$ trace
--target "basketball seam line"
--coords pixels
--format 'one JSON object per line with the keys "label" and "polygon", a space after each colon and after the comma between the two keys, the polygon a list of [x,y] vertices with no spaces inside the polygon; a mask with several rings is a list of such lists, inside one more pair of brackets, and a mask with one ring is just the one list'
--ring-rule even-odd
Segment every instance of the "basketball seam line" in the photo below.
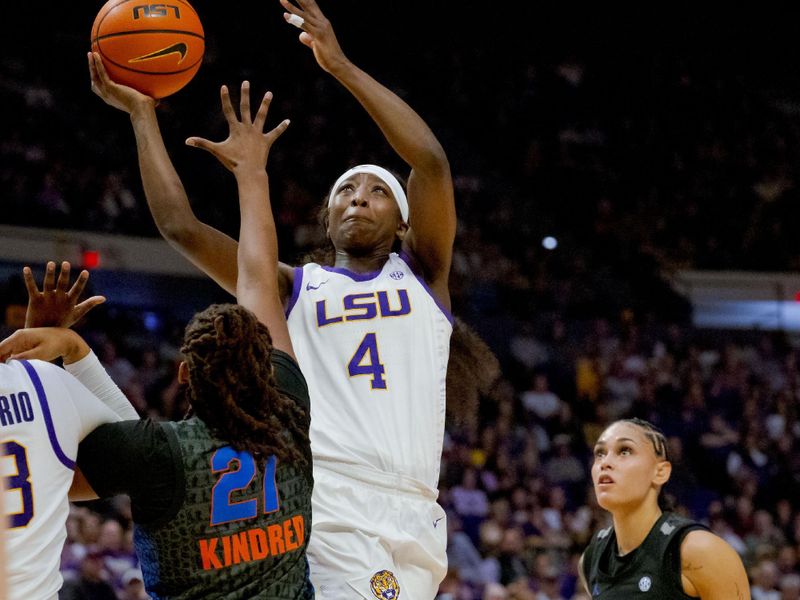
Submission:
{"label": "basketball seam line", "polygon": [[98,42],[107,38],[148,33],[178,33],[198,38],[204,41],[204,35],[199,34],[187,31],[170,29],[148,29],[144,30],[128,31],[106,34],[94,38],[93,42]]}
{"label": "basketball seam line", "polygon": [[[109,8],[97,24],[96,30],[99,31],[103,22],[114,10],[118,8],[122,5],[135,0],[123,0]],[[199,16],[192,6],[187,2],[182,3],[188,6],[197,18],[199,22],[200,20]],[[94,25],[93,27],[92,35],[94,36]],[[202,28],[202,23],[200,23],[200,24]]]}

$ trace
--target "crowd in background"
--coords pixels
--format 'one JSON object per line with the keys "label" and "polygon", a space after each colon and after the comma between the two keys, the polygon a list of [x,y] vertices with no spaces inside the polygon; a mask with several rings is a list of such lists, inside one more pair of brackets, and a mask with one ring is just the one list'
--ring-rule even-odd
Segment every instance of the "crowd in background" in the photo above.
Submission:
{"label": "crowd in background", "polygon": [[[649,419],[665,431],[674,468],[666,493],[679,511],[702,521],[740,552],[751,576],[753,600],[800,599],[800,419],[800,353],[788,338],[775,334],[696,331],[689,323],[690,307],[666,284],[664,274],[678,268],[776,270],[800,269],[800,203],[798,199],[800,92],[787,57],[769,55],[782,38],[753,25],[747,47],[716,49],[750,23],[713,24],[698,18],[685,25],[686,38],[667,49],[645,44],[626,54],[602,45],[603,36],[636,35],[625,29],[558,26],[547,38],[547,23],[503,23],[510,35],[481,45],[474,40],[494,22],[467,24],[463,35],[434,36],[436,18],[421,22],[387,9],[349,21],[354,2],[330,10],[346,52],[406,98],[427,119],[448,152],[454,178],[459,221],[451,286],[454,310],[481,334],[500,359],[504,375],[480,405],[479,419],[448,422],[439,499],[448,512],[450,570],[440,596],[451,600],[567,600],[581,598],[576,563],[591,534],[608,520],[594,502],[589,478],[590,448],[605,423],[631,415]],[[208,53],[197,80],[158,108],[166,139],[199,217],[232,234],[237,231],[235,189],[228,173],[181,143],[186,136],[224,137],[215,87],[249,77],[255,91],[273,89],[273,119],[292,118],[292,127],[271,152],[269,170],[283,259],[291,263],[324,240],[315,216],[328,187],[341,171],[358,162],[378,162],[404,172],[360,107],[316,66],[268,8],[253,8],[266,33],[255,50],[240,18],[235,24],[217,5],[199,11],[207,26]],[[34,43],[24,55],[6,48],[0,56],[0,187],[4,224],[93,230],[132,235],[157,236],[140,185],[128,119],[90,94],[83,56],[87,45],[80,16],[56,6],[58,55]],[[179,419],[187,409],[176,376],[181,323],[162,314],[156,327],[141,314],[112,307],[97,309],[82,328],[109,372],[144,416]],[[130,504],[121,498],[73,507],[62,562],[66,598],[145,598],[132,545]],[[21,283],[11,280],[5,293],[6,333],[18,325]],[[512,32],[530,25],[538,42],[523,46]],[[411,24],[425,44],[405,44]],[[23,32],[9,31],[9,48]]]}
{"label": "crowd in background", "polygon": [[[674,473],[664,492],[677,511],[702,521],[739,551],[751,576],[754,598],[800,599],[800,414],[800,353],[780,334],[701,333],[686,325],[638,324],[635,320],[552,321],[549,327],[523,329],[508,339],[504,373],[489,396],[482,399],[477,420],[452,419],[447,425],[439,497],[448,514],[450,571],[441,590],[459,600],[511,598],[545,600],[583,598],[577,579],[577,560],[593,532],[606,525],[609,517],[595,503],[589,474],[591,447],[606,423],[633,414],[656,423],[666,434]],[[180,419],[187,407],[176,377],[180,324],[165,321],[159,331],[148,331],[136,313],[100,307],[81,328],[105,367],[144,417]],[[68,590],[83,585],[81,598],[103,598],[100,588],[115,588],[122,598],[136,598],[142,587],[132,546],[130,503],[122,497],[73,507],[62,562]]]}

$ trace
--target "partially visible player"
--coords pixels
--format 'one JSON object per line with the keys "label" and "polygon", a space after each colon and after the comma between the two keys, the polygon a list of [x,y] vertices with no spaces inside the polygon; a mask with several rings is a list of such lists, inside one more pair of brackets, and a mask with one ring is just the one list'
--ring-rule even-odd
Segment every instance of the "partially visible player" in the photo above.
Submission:
{"label": "partially visible player", "polygon": [[78,462],[92,490],[102,496],[125,493],[131,496],[135,547],[142,566],[146,588],[153,597],[177,599],[313,599],[306,554],[311,525],[311,496],[313,484],[308,427],[308,389],[295,361],[277,285],[277,238],[270,208],[266,164],[271,146],[289,124],[287,120],[265,135],[263,129],[272,94],[264,96],[254,120],[251,115],[248,83],[242,84],[241,119],[237,119],[226,88],[222,87],[222,108],[231,130],[228,139],[219,144],[197,139],[237,176],[241,213],[237,296],[241,305],[214,305],[194,316],[185,331],[179,380],[186,385],[193,416],[180,422],[131,421],[99,427],[80,446]]}
{"label": "partially visible player", "polygon": [[664,435],[650,423],[639,419],[613,422],[600,436],[594,448],[592,475],[596,497],[600,506],[611,513],[614,525],[598,532],[593,538],[581,559],[581,574],[584,585],[592,599],[605,600],[653,597],[662,600],[697,598],[704,600],[749,600],[750,595],[747,575],[739,556],[728,544],[701,524],[662,510],[659,506],[659,494],[672,473]]}
{"label": "partially visible player", "polygon": [[[5,361],[13,353],[18,358],[0,364],[0,473],[5,490],[0,489],[5,511],[2,515],[6,530],[3,535],[6,560],[0,561],[6,572],[2,579],[10,599],[30,600],[55,598],[63,582],[59,569],[62,548],[67,535],[65,525],[69,511],[68,494],[73,484],[79,442],[98,426],[104,423],[139,417],[110,379],[101,380],[101,384],[114,389],[106,396],[112,400],[108,406],[98,399],[72,375],[59,367],[39,360],[24,360],[30,345],[21,338],[25,336],[39,336],[60,347],[66,369],[79,372],[98,360],[77,334],[68,330],[44,328],[18,332],[0,343],[0,360]],[[55,265],[51,262],[47,268],[44,290],[33,298],[46,313],[50,303],[65,296],[69,269],[62,268],[58,286],[53,286]],[[26,268],[25,277],[29,290],[36,288],[30,270]]]}
{"label": "partially visible player", "polygon": [[8,598],[7,585],[7,574],[5,552],[5,546],[6,522],[4,505],[5,485],[5,481],[0,478],[0,598],[4,599]]}

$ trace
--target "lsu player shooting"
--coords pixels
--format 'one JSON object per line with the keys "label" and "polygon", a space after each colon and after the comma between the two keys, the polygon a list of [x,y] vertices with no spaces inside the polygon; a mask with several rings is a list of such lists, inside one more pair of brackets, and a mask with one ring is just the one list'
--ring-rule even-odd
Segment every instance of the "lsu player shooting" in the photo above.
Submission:
{"label": "lsu player shooting", "polygon": [[[286,21],[301,28],[300,41],[311,49],[319,65],[348,89],[367,111],[401,159],[411,167],[407,188],[388,170],[372,164],[349,168],[333,185],[325,202],[327,233],[335,251],[333,265],[310,264],[298,269],[281,264],[278,275],[295,352],[308,383],[312,409],[311,439],[315,480],[313,533],[308,551],[312,578],[319,598],[380,597],[433,598],[446,571],[446,515],[436,501],[445,419],[445,389],[452,325],[448,284],[456,224],[454,197],[449,164],[444,150],[428,126],[409,105],[346,58],[327,19],[313,0],[299,0],[299,6],[283,1]],[[150,211],[165,238],[230,293],[237,293],[237,243],[196,218],[161,137],[152,99],[105,79],[92,87],[107,103],[129,113],[136,138],[141,175]],[[192,139],[189,144],[208,149],[208,143]]]}

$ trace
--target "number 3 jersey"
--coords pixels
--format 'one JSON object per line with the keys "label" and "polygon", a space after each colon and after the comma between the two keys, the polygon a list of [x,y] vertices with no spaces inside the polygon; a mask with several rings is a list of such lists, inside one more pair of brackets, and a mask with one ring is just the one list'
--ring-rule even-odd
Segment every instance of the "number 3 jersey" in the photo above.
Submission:
{"label": "number 3 jersey", "polygon": [[5,364],[0,363],[0,493],[4,484],[3,507],[7,530],[4,534],[6,565],[10,600],[54,599],[63,581],[59,569],[61,553],[66,536],[65,524],[69,513],[68,493],[72,483],[79,441],[100,424],[119,420],[118,416],[68,373],[54,365],[39,361],[11,361]]}
{"label": "number 3 jersey", "polygon": [[332,463],[346,472],[349,465],[360,473],[374,471],[405,476],[433,491],[437,488],[445,420],[445,386],[452,318],[448,311],[439,305],[422,278],[411,268],[412,258],[392,253],[380,271],[364,274],[312,263],[295,269],[292,295],[287,308],[287,319],[293,346],[309,387],[311,402],[311,443],[316,465]]}

